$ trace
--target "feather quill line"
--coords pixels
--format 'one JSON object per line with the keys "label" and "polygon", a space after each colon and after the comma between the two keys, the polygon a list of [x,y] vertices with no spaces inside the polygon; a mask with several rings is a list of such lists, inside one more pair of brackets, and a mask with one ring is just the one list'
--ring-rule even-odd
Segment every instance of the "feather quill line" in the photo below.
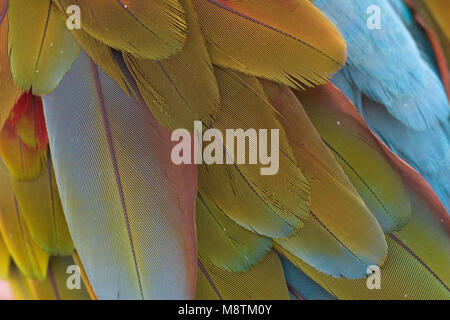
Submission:
{"label": "feather quill line", "polygon": [[450,291],[450,290],[447,286],[442,279],[440,279],[436,273],[419,257],[403,242],[396,236],[392,233],[389,233],[388,236],[392,239],[409,254],[427,270],[449,293]]}
{"label": "feather quill line", "polygon": [[[450,235],[450,218],[446,210],[429,185],[418,172],[402,159],[396,155],[371,131],[359,112],[356,109],[348,98],[344,96],[344,99],[348,101],[353,107],[351,108],[339,109],[360,123],[364,128],[368,130],[385,153],[396,170],[398,170],[404,180],[412,180],[426,189],[426,191],[430,193],[434,199],[435,203],[438,207],[438,211],[432,210],[445,226]],[[449,288],[443,282],[411,249],[396,236],[392,233],[389,233],[388,236],[392,239],[409,254],[427,270],[446,290],[450,292]],[[337,296],[327,288],[325,289],[330,292],[335,296]]]}
{"label": "feather quill line", "polygon": [[314,213],[315,212],[310,211],[311,216],[331,235],[342,247],[346,250],[359,262],[364,266],[364,265],[368,265],[365,263],[355,254],[329,229]]}
{"label": "feather quill line", "polygon": [[211,210],[205,202],[203,198],[199,193],[198,195],[198,200],[203,204],[206,209],[206,210],[211,217],[214,221],[218,225],[220,229],[224,230],[224,232],[226,236],[230,241],[235,249],[239,252],[242,253],[242,250],[236,245],[237,241],[226,231],[225,230],[224,226],[218,220],[211,211]]}
{"label": "feather quill line", "polygon": [[296,291],[289,283],[287,283],[287,287],[288,289],[297,300],[307,300]]}
{"label": "feather quill line", "polygon": [[125,11],[130,16],[145,29],[150,32],[156,37],[167,45],[173,47],[173,46],[159,36],[153,31],[150,29],[138,19],[139,18],[135,16],[121,1],[122,0],[116,0],[116,1]]}
{"label": "feather quill line", "polygon": [[364,185],[369,191],[383,209],[386,214],[386,215],[390,217],[392,222],[396,225],[396,229],[397,228],[401,227],[396,223],[395,224],[395,219],[394,219],[389,211],[381,200],[377,195],[372,189],[370,186],[351,165],[345,158],[326,141],[322,138],[322,140],[326,146],[336,154],[352,171],[361,181]]}
{"label": "feather quill line", "polygon": [[42,51],[46,36],[47,36],[47,31],[51,13],[51,11],[53,3],[54,2],[50,1],[45,24],[44,31],[42,35],[42,39],[40,43],[40,45],[39,52],[37,57],[36,62],[34,69],[37,70],[39,64]]}
{"label": "feather quill line", "polygon": [[8,2],[7,0],[0,14],[0,23],[2,22],[8,11],[9,4],[9,0]]}
{"label": "feather quill line", "polygon": [[54,195],[52,173],[53,171],[50,164],[51,158],[50,154],[50,150],[48,147],[47,158],[47,166],[49,183],[50,193],[51,206],[52,210],[53,224],[55,232],[55,242],[56,247],[59,247],[59,236],[56,218],[55,202]]}
{"label": "feather quill line", "polygon": [[[278,217],[283,220],[283,219],[278,212],[269,206],[269,204],[258,194],[253,186],[244,174],[239,167],[235,161],[232,165],[237,171],[245,183],[250,189],[257,198],[261,201],[264,206],[265,207],[269,209],[271,213],[272,213]],[[217,139],[221,144],[223,148],[225,154],[227,158],[232,158],[231,154],[229,152],[226,148],[226,146],[222,140],[216,135],[215,134],[215,139]],[[289,223],[290,222],[285,221],[285,223],[291,227],[291,228],[296,229],[294,226]],[[248,86],[239,78],[237,81],[241,82],[244,86]],[[259,96],[259,95],[256,91],[251,88],[248,88],[253,92]],[[295,164],[295,162],[290,157],[286,157],[292,162]],[[222,213],[226,215],[226,213],[221,210]],[[257,234],[256,230],[251,230]],[[231,77],[233,76],[230,74],[225,70]],[[234,190],[233,188],[233,193],[235,193]],[[212,126],[209,128],[212,129]],[[219,205],[218,208],[220,209]],[[275,112],[277,112],[276,109]]]}
{"label": "feather quill line", "polygon": [[231,13],[264,27],[283,35],[288,37],[310,48],[324,56],[337,64],[338,66],[343,67],[341,63],[337,61],[320,50],[312,46],[300,39],[283,31],[264,23],[257,20],[241,13],[233,9],[229,8],[224,5],[219,3],[215,0],[206,0],[209,2],[219,7],[220,8],[230,12]]}
{"label": "feather quill line", "polygon": [[184,103],[187,109],[188,109],[192,112],[193,111],[190,105],[186,100],[182,93],[181,93],[179,88],[175,85],[175,83],[168,73],[167,71],[162,64],[161,61],[157,61],[157,64],[160,69],[163,73],[166,78],[167,78],[171,85],[173,87],[177,94]]}
{"label": "feather quill line", "polygon": [[125,202],[123,192],[122,184],[117,164],[116,154],[112,140],[110,128],[106,113],[104,99],[103,95],[98,71],[97,67],[94,62],[90,59],[91,68],[95,82],[97,95],[99,99],[100,108],[106,134],[108,145],[109,153],[110,153],[114,170],[115,178],[120,198],[122,208],[127,229],[129,240],[134,262],[140,293],[142,299],[144,299],[143,291],[136,255],[133,239],[129,222],[128,213]]}
{"label": "feather quill line", "polygon": [[218,296],[220,300],[223,300],[222,295],[221,297],[220,293],[217,288],[214,284],[206,269],[204,267],[199,258],[198,261],[198,265],[201,270],[205,276],[215,292]]}

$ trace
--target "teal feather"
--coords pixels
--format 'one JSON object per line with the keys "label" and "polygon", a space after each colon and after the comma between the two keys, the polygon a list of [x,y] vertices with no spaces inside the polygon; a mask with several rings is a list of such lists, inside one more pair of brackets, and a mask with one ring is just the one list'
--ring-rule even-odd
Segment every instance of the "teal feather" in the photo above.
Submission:
{"label": "teal feather", "polygon": [[294,300],[304,299],[305,300],[336,300],[336,298],[334,297],[308,276],[301,270],[291,263],[286,257],[280,256],[280,259],[282,264],[287,285],[290,292],[291,299]]}
{"label": "teal feather", "polygon": [[197,261],[195,223],[196,174],[191,167],[175,166],[170,160],[170,131],[159,126],[143,102],[127,95],[82,52],[58,87],[49,95],[44,98],[44,108],[56,177],[64,210],[71,234],[82,262],[95,293],[99,299],[189,299],[194,297],[197,272]]}
{"label": "teal feather", "polygon": [[[315,0],[315,4],[335,23],[343,35],[348,45],[348,60],[343,72],[361,91],[372,99],[385,105],[389,113],[406,125],[417,130],[424,130],[434,125],[439,121],[447,121],[450,114],[450,108],[441,81],[422,57],[417,45],[408,30],[387,0],[363,0],[353,1],[331,0]],[[381,29],[368,29],[367,22],[370,16],[366,9],[373,5],[380,7]]]}
{"label": "teal feather", "polygon": [[[401,0],[376,0],[369,3],[379,5],[382,9],[382,26],[390,25],[379,36],[385,37],[378,43],[369,29],[361,27],[359,35],[352,36],[352,32],[358,34],[352,27],[341,19],[337,13],[329,13],[337,16],[338,25],[345,36],[353,39],[349,43],[349,64],[333,77],[332,82],[353,102],[374,132],[398,155],[421,173],[431,186],[446,208],[450,209],[450,187],[448,183],[450,176],[450,122],[448,115],[425,126],[416,126],[398,116],[392,109],[414,105],[433,106],[437,109],[442,108],[450,110],[443,86],[438,76],[438,70],[432,47],[424,32],[414,19],[411,13]],[[407,85],[409,81],[419,83],[424,78],[429,84],[418,90],[414,96],[400,96],[394,101],[382,98],[376,93],[379,89],[383,91],[390,86],[394,89],[399,86]],[[353,16],[357,11],[360,16],[365,13],[364,8],[370,4],[364,0],[357,3],[329,1],[315,1],[322,7],[331,12],[336,4],[336,10],[343,10],[345,6]],[[363,54],[364,49],[377,45],[381,50],[381,43],[385,44],[387,54],[381,54],[377,57]],[[403,52],[404,48],[397,49],[402,58],[393,53],[396,43],[389,45],[389,38],[394,39],[399,38],[399,42],[408,48],[409,52]],[[408,80],[407,75],[414,75],[402,70],[422,69],[423,75],[418,74]],[[427,108],[418,110],[422,116],[426,118]],[[352,52],[361,54],[356,61],[352,57]],[[396,34],[392,29],[402,30],[401,34]],[[397,83],[382,80],[392,78]],[[360,32],[367,33],[367,38],[361,36]],[[355,19],[362,25],[362,20]],[[363,98],[364,94],[371,99]]]}

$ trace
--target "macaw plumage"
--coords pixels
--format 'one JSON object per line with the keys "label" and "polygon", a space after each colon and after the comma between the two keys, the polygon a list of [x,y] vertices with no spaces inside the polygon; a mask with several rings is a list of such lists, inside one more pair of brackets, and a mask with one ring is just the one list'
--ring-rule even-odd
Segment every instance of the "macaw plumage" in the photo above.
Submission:
{"label": "macaw plumage", "polygon": [[[450,129],[448,100],[444,86],[440,80],[439,69],[430,42],[413,18],[406,4],[401,1],[358,1],[358,7],[353,8],[359,15],[351,12],[343,1],[319,1],[315,2],[336,24],[348,42],[349,54],[347,65],[333,78],[333,82],[354,102],[367,122],[392,150],[418,170],[432,186],[447,209],[449,208],[450,190],[447,181],[450,176],[450,147],[448,133]],[[386,27],[375,33],[365,27],[364,13],[363,9],[371,4],[379,5],[382,9],[383,23]],[[342,12],[360,19],[346,19]],[[425,120],[429,115],[437,118]],[[444,111],[440,116],[436,115],[440,110]],[[416,120],[423,121],[420,125]]]}
{"label": "macaw plumage", "polygon": [[[8,281],[15,299],[450,299],[450,244],[449,237],[450,119],[448,66],[450,35],[445,0],[416,1],[408,0],[128,0],[0,0],[0,271],[0,277]],[[276,130],[278,139],[272,152],[278,154],[276,174],[263,174],[260,165],[233,157],[235,146],[229,147],[221,133],[230,129],[257,130]],[[172,157],[177,144],[172,135],[180,129],[189,136],[187,143],[195,152],[182,157],[196,159],[199,140],[213,142],[215,156],[227,162],[175,163]],[[367,24],[369,6],[380,8],[381,28],[371,29]],[[382,288],[370,290],[367,280],[375,266],[382,274]],[[196,120],[209,135],[196,131]]]}

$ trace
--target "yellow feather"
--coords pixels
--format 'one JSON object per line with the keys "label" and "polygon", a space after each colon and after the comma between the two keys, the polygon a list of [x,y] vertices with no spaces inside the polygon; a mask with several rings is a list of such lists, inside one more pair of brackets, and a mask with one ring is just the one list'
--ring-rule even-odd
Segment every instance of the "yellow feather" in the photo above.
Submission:
{"label": "yellow feather", "polygon": [[16,195],[19,208],[23,215],[34,241],[45,251],[51,255],[68,255],[72,254],[74,247],[64,215],[57,188],[51,159],[48,159],[47,165],[36,180],[20,182],[12,178],[12,184]]}
{"label": "yellow feather", "polygon": [[53,0],[59,3],[59,7],[65,12],[72,4],[80,7],[81,28],[94,37],[115,49],[127,52],[137,57],[153,59],[162,59],[177,53],[182,49],[186,38],[186,24],[184,11],[178,0],[150,0],[146,1],[136,0],[119,1],[107,0]]}
{"label": "yellow feather", "polygon": [[[411,216],[408,222],[400,230],[387,234],[388,254],[385,264],[381,268],[381,290],[368,290],[366,280],[339,280],[318,272],[300,260],[287,254],[290,260],[324,288],[340,299],[450,299],[450,290],[448,286],[450,279],[450,271],[448,267],[450,260],[450,253],[449,230],[450,220],[447,212],[431,188],[419,174],[397,157],[371,133],[361,116],[349,101],[328,106],[329,113],[352,124],[353,132],[352,136],[365,137],[365,141],[374,148],[377,143],[381,149],[377,150],[386,156],[392,166],[401,176],[405,190],[411,201]],[[316,103],[330,94],[334,94],[334,101],[339,103],[341,94],[329,84],[327,88],[317,88]],[[323,119],[328,118],[323,112],[317,119]],[[374,139],[374,144],[368,142]]]}
{"label": "yellow feather", "polygon": [[199,168],[199,193],[209,207],[216,206],[221,213],[227,216],[240,226],[250,231],[255,232],[268,237],[279,238],[284,238],[293,234],[297,229],[302,227],[303,223],[298,217],[287,214],[279,214],[277,209],[272,207],[266,203],[243,176],[237,167],[230,165],[201,165]]}
{"label": "yellow feather", "polygon": [[239,273],[234,273],[225,271],[204,262],[199,262],[197,287],[195,299],[200,300],[289,300],[289,295],[280,260],[276,253],[272,251],[258,264],[253,268],[247,271]]}
{"label": "yellow feather", "polygon": [[47,161],[47,148],[40,149],[33,149],[27,146],[21,139],[14,135],[11,135],[8,130],[3,129],[0,133],[0,155],[11,174],[13,178],[22,181],[32,180],[38,177],[41,173]]}
{"label": "yellow feather", "polygon": [[424,5],[428,8],[430,12],[433,17],[437,22],[445,34],[448,40],[450,40],[450,21],[449,17],[450,9],[450,2],[447,0],[427,0],[423,1]]}
{"label": "yellow feather", "polygon": [[245,229],[239,226],[226,216],[220,212],[218,208],[211,203],[207,205],[200,195],[196,205],[196,214],[198,249],[199,258],[206,263],[214,265],[224,270],[232,272],[242,272],[247,270],[255,265],[262,260],[271,249],[273,243],[270,239],[260,236]]}
{"label": "yellow feather", "polygon": [[340,164],[368,207],[377,219],[384,232],[398,230],[408,222],[411,210],[410,201],[399,173],[395,172],[378,144],[377,140],[371,135],[370,131],[366,129],[344,112],[339,111],[340,106],[345,106],[351,110],[355,108],[347,98],[332,83],[302,93],[295,92],[309,117],[317,129],[326,145],[330,148],[339,164]]}
{"label": "yellow feather", "polygon": [[296,97],[288,87],[267,81],[262,81],[263,86],[270,100],[279,113],[279,119],[286,131],[299,164],[311,184],[311,203],[310,208],[312,217],[306,221],[304,226],[295,236],[285,240],[276,240],[278,244],[322,272],[338,277],[342,275],[349,278],[364,278],[367,267],[374,264],[381,265],[386,255],[386,245],[383,232],[375,218],[366,206],[330,152],[322,141],[303,108]]}
{"label": "yellow feather", "polygon": [[8,0],[0,0],[0,17],[3,12],[6,14],[0,20],[0,94],[1,98],[0,103],[0,128],[2,128],[11,111],[21,94],[21,90],[14,84],[11,73],[10,66],[10,61],[8,53],[8,30],[9,25],[8,14],[6,13]]}
{"label": "yellow feather", "polygon": [[33,240],[27,226],[22,214],[18,208],[16,198],[9,180],[9,172],[0,160],[0,179],[2,182],[0,189],[0,229],[8,249],[14,261],[22,273],[29,277],[34,277],[40,279],[45,278],[47,268],[48,256]]}
{"label": "yellow feather", "polygon": [[211,0],[193,0],[211,55],[213,63],[249,74],[262,77],[296,87],[308,87],[323,83],[344,64],[346,56],[346,44],[334,25],[312,4],[307,0],[249,0],[245,1]]}
{"label": "yellow feather", "polygon": [[83,51],[87,53],[96,64],[117,83],[124,92],[132,92],[131,87],[122,71],[118,65],[113,55],[112,49],[106,45],[102,42],[92,37],[84,31],[80,30],[72,30],[71,33]]}
{"label": "yellow feather", "polygon": [[17,0],[9,2],[9,50],[11,57],[11,70],[15,84],[24,91],[32,88],[33,93],[37,95],[49,94],[57,85],[71,65],[79,52],[79,48],[62,19],[60,18],[56,8],[50,0]]}
{"label": "yellow feather", "polygon": [[17,300],[32,300],[33,298],[27,281],[25,277],[16,266],[12,263],[10,271],[10,275],[8,280],[9,282],[10,287],[14,297]]}
{"label": "yellow feather", "polygon": [[71,256],[67,257],[51,257],[48,268],[47,276],[45,280],[27,279],[30,290],[34,300],[89,300],[89,294],[80,278],[80,287],[69,288],[67,284],[76,285],[76,279],[73,284],[68,277],[72,276],[76,276],[78,272],[67,268],[76,266]]}
{"label": "yellow feather", "polygon": [[3,239],[3,237],[0,232],[0,278],[5,279],[8,277],[10,266],[10,255],[5,242]]}
{"label": "yellow feather", "polygon": [[[309,184],[296,163],[295,159],[285,133],[275,116],[275,112],[267,101],[262,88],[257,79],[228,69],[223,69],[216,67],[215,71],[221,95],[221,109],[213,126],[225,134],[227,129],[268,129],[268,141],[271,134],[270,129],[279,129],[279,169],[276,175],[261,175],[261,164],[244,164],[226,165],[216,164],[199,167],[199,191],[206,202],[213,201],[222,212],[244,228],[270,237],[283,238],[291,234],[302,225],[301,220],[309,215]],[[228,155],[236,150],[227,150]]]}
{"label": "yellow feather", "polygon": [[381,268],[381,290],[368,290],[366,279],[351,280],[345,279],[337,279],[326,275],[315,270],[300,260],[292,256],[287,256],[295,265],[303,270],[307,275],[337,298],[347,300],[351,299],[364,300],[450,300],[450,293],[427,269],[423,264],[390,237],[387,237],[388,249],[388,255],[385,263]]}
{"label": "yellow feather", "polygon": [[161,61],[154,61],[147,59],[138,59],[129,54],[124,54],[125,62],[136,80],[138,86],[144,100],[159,123],[172,129],[183,128],[192,130],[194,121],[199,119],[209,128],[219,108],[219,94],[209,55],[207,50],[198,24],[197,17],[189,1],[183,0],[182,4],[185,9],[188,26],[188,36],[186,44],[181,52]]}
{"label": "yellow feather", "polygon": [[[93,61],[111,78],[119,85],[124,92],[132,92],[131,87],[128,81],[114,58],[113,49],[101,41],[94,38],[84,31],[80,29],[72,29],[69,31],[83,51],[88,54]],[[62,10],[58,10],[58,14],[64,19],[70,18],[67,12]]]}

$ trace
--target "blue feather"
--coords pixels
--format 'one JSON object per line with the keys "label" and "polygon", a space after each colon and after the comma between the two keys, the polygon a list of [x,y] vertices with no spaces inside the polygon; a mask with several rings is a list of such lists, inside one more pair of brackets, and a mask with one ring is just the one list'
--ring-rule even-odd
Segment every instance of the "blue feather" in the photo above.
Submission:
{"label": "blue feather", "polygon": [[362,98],[361,91],[356,86],[353,82],[349,81],[348,77],[346,75],[346,69],[344,66],[343,70],[335,74],[332,78],[332,83],[340,89],[353,103],[358,109],[362,116],[363,114],[362,102]]}
{"label": "blue feather", "polygon": [[[331,0],[315,0],[315,4],[335,23],[343,35],[348,45],[348,61],[344,73],[360,90],[372,99],[385,105],[388,111],[405,125],[417,130],[423,130],[436,124],[439,120],[446,121],[450,113],[450,108],[442,84],[433,70],[422,57],[421,53],[407,28],[387,0],[363,0],[353,1]],[[366,10],[373,5],[379,6],[381,15],[381,29],[368,29],[367,22],[370,17]]]}
{"label": "blue feather", "polygon": [[394,152],[418,171],[426,179],[447,209],[450,209],[450,171],[450,122],[438,122],[434,126],[423,131],[417,131],[405,125],[390,115],[382,105],[365,100],[363,104],[362,99],[362,94],[356,87],[346,76],[345,66],[343,70],[334,75],[332,81],[355,105],[370,127],[391,149]]}
{"label": "blue feather", "polygon": [[435,58],[433,49],[425,32],[422,28],[415,20],[409,8],[405,4],[402,0],[389,0],[391,5],[402,20],[405,25],[406,26],[416,42],[416,44],[419,49],[421,56],[426,62],[433,70],[437,74],[439,74],[439,71],[436,59]]}
{"label": "blue feather", "polygon": [[[448,101],[442,84],[439,79],[437,66],[432,47],[425,33],[415,21],[410,11],[401,0],[384,0],[348,2],[332,0],[328,1],[316,0],[316,4],[327,13],[338,26],[348,41],[349,60],[347,66],[333,77],[332,81],[356,106],[371,128],[393,151],[421,173],[430,184],[445,206],[450,209],[450,142],[450,122],[447,115],[426,125],[413,125],[401,116],[401,112],[413,106],[418,118],[429,119],[432,108],[449,110]],[[364,19],[367,6],[377,4],[382,10],[382,30],[377,30],[380,34],[374,34],[366,27]],[[393,93],[402,91],[401,87],[414,86],[418,89],[414,95],[399,94],[390,96]],[[352,17],[352,21],[345,21],[338,16],[346,9],[347,15]],[[366,99],[362,102],[363,94],[385,105],[377,104]],[[352,24],[355,20],[360,27],[354,30]],[[368,55],[364,55],[364,50],[368,50]],[[399,42],[391,43],[396,38]],[[399,44],[405,47],[400,49]]]}
{"label": "blue feather", "polygon": [[363,111],[365,119],[369,125],[388,145],[397,155],[404,159],[421,173],[424,178],[428,181],[447,209],[449,208],[450,188],[448,182],[450,179],[450,146],[449,139],[445,128],[450,126],[448,124],[440,123],[424,131],[416,131],[404,125],[387,113],[384,107],[378,104],[369,102],[365,102]]}
{"label": "blue feather", "polygon": [[409,27],[410,26],[414,24],[414,19],[412,13],[403,1],[404,0],[389,0],[389,2],[392,7],[397,13],[400,17],[405,25]]}
{"label": "blue feather", "polygon": [[300,297],[306,300],[336,300],[336,298],[334,297],[303,272],[290,262],[286,257],[280,256],[281,261],[283,268],[286,280],[287,285],[288,285],[292,301],[293,300],[298,300]]}
{"label": "blue feather", "polygon": [[346,72],[346,68],[334,75],[332,81],[355,105],[370,127],[391,149],[395,153],[417,170],[418,170],[431,186],[449,212],[450,210],[450,172],[450,122],[438,122],[434,126],[423,131],[417,131],[405,125],[390,115],[382,105],[365,100],[365,103],[362,102],[362,94],[350,80],[345,76]]}

